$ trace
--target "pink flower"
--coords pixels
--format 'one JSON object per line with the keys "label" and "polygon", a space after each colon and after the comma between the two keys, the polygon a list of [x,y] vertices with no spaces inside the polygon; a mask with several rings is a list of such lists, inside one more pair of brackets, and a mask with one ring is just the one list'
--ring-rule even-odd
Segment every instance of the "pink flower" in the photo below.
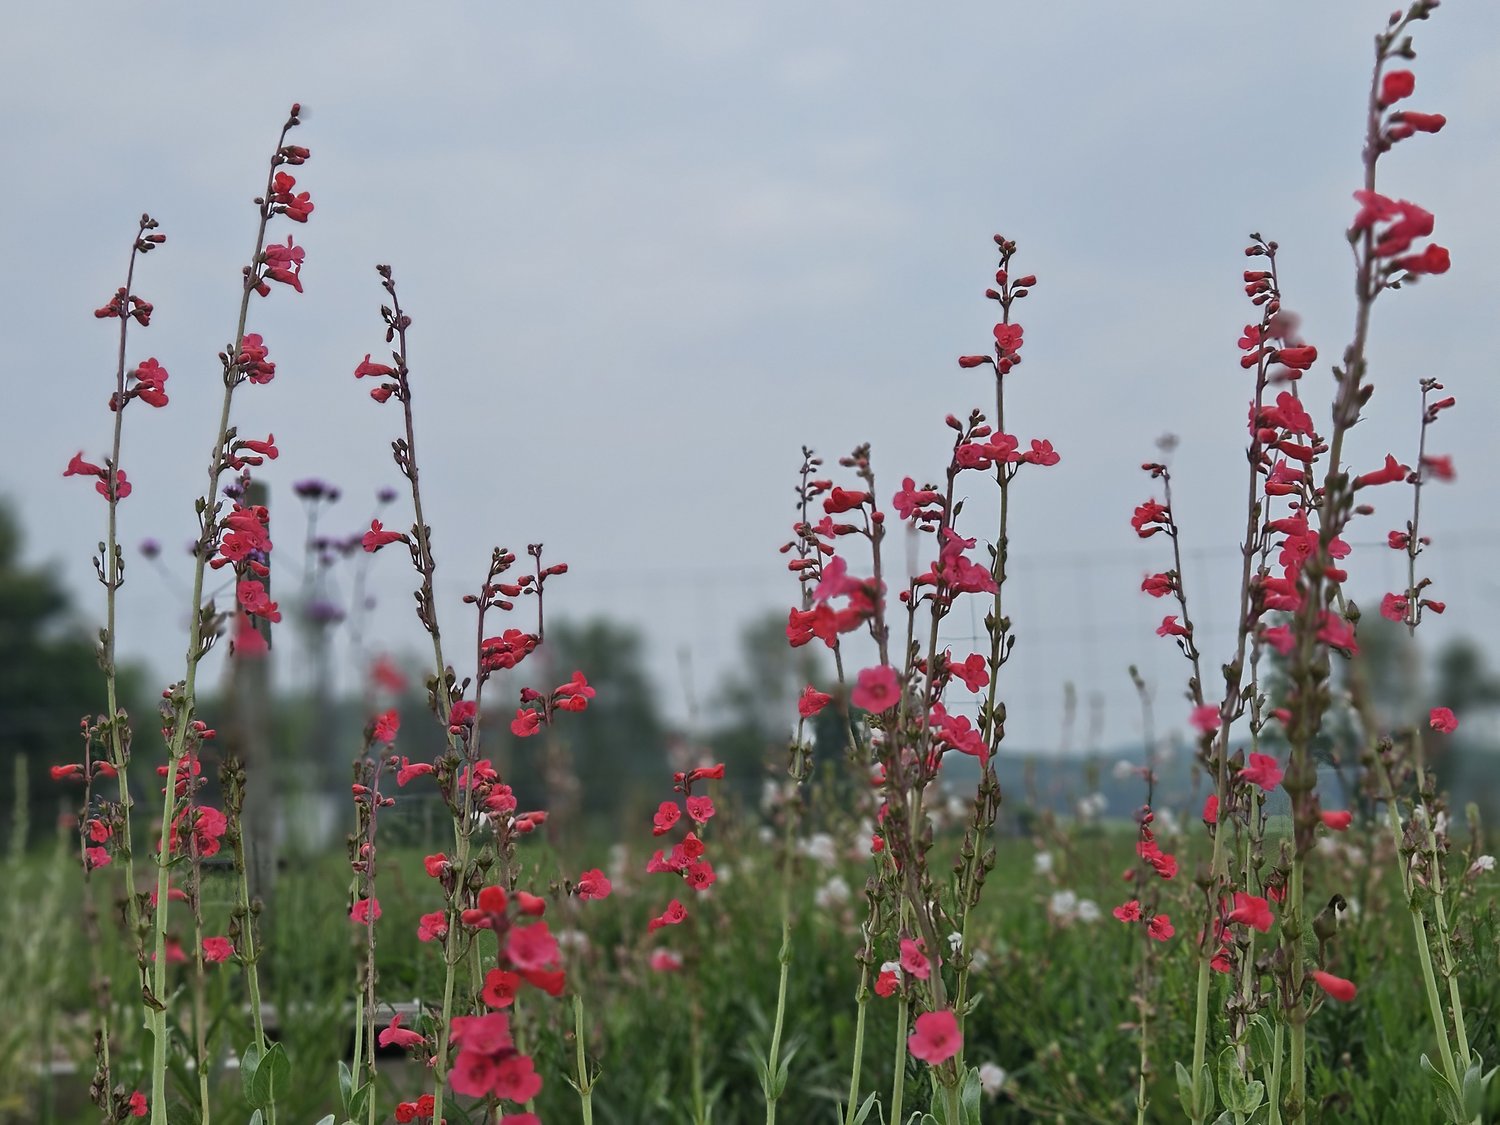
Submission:
{"label": "pink flower", "polygon": [[1334,999],[1345,1002],[1353,1001],[1357,993],[1357,986],[1350,981],[1319,970],[1313,970],[1310,974],[1312,978],[1324,992]]}
{"label": "pink flower", "polygon": [[1167,615],[1155,632],[1160,636],[1190,636],[1190,627],[1178,622],[1175,615]]}
{"label": "pink flower", "polygon": [[1120,921],[1128,923],[1139,921],[1142,916],[1141,908],[1139,900],[1133,899],[1113,909],[1112,914]]}
{"label": "pink flower", "polygon": [[1219,801],[1217,794],[1211,794],[1206,798],[1202,812],[1202,820],[1207,824],[1212,825],[1217,824]]}
{"label": "pink flower", "polygon": [[532,925],[513,928],[508,935],[507,953],[512,964],[519,969],[546,969],[559,961],[559,951],[556,941],[545,922],[539,922]]}
{"label": "pink flower", "polygon": [[611,882],[600,869],[595,868],[581,874],[575,885],[578,897],[583,901],[602,899],[608,897],[612,890]]}
{"label": "pink flower", "polygon": [[1458,728],[1458,721],[1452,710],[1446,707],[1435,707],[1430,710],[1429,723],[1431,728],[1441,733],[1453,733]]}
{"label": "pink flower", "polygon": [[219,963],[228,960],[234,953],[233,943],[227,937],[204,937],[202,944],[204,962]]}
{"label": "pink flower", "polygon": [[1352,822],[1352,812],[1347,810],[1328,810],[1320,812],[1320,818],[1325,825],[1332,830],[1341,832],[1347,830]]}
{"label": "pink flower", "polygon": [[682,967],[683,961],[681,955],[669,949],[663,948],[657,948],[652,951],[649,960],[649,965],[652,970],[658,972],[665,972],[676,971]]}
{"label": "pink flower", "polygon": [[851,694],[851,702],[857,707],[873,713],[883,712],[892,709],[900,702],[901,692],[899,682],[894,670],[887,666],[882,665],[862,670],[858,675],[857,683]]}
{"label": "pink flower", "polygon": [[1190,722],[1198,731],[1206,733],[1218,729],[1221,724],[1219,706],[1212,704],[1205,704],[1192,710],[1190,717]]}
{"label": "pink flower", "polygon": [[704,824],[716,814],[712,799],[706,796],[689,796],[685,801],[690,819],[699,824]]}
{"label": "pink flower", "polygon": [[519,708],[510,726],[511,732],[517,737],[528,737],[537,733],[541,725],[542,716],[537,710],[530,708]]}
{"label": "pink flower", "polygon": [[1275,757],[1251,752],[1249,756],[1249,764],[1241,768],[1238,775],[1241,780],[1260,786],[1266,793],[1272,790],[1282,781],[1283,773]]}
{"label": "pink flower", "polygon": [[379,1033],[378,1042],[381,1047],[388,1046],[393,1044],[399,1048],[404,1049],[425,1043],[425,1036],[421,1033],[400,1027],[401,1015],[398,1011],[393,1017],[389,1024]]}
{"label": "pink flower", "polygon": [[928,980],[931,966],[930,960],[917,942],[909,938],[903,938],[900,943],[900,958],[902,970],[914,978],[920,980]]}
{"label": "pink flower", "polygon": [[139,1090],[132,1092],[127,1102],[130,1116],[137,1117],[144,1117],[148,1115],[149,1109],[147,1096]]}
{"label": "pink flower", "polygon": [[1171,938],[1176,933],[1167,914],[1158,914],[1152,918],[1148,925],[1148,932],[1151,938],[1164,942]]}
{"label": "pink flower", "polygon": [[961,1049],[963,1038],[955,1015],[949,1008],[924,1013],[916,1018],[913,1031],[908,1040],[908,1047],[912,1056],[935,1066],[954,1056]]}
{"label": "pink flower", "polygon": [[381,910],[378,900],[370,898],[361,898],[353,904],[349,916],[351,920],[358,924],[369,925],[381,916]]}

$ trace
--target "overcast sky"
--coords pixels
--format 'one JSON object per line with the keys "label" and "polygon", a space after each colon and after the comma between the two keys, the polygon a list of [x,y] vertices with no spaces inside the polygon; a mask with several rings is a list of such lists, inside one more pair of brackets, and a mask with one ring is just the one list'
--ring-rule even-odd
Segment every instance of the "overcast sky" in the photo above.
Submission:
{"label": "overcast sky", "polygon": [[[1020,641],[1007,675],[1014,746],[1055,742],[1065,680],[1104,697],[1105,743],[1127,742],[1139,729],[1125,666],[1140,663],[1174,722],[1184,665],[1154,630],[1165,608],[1139,592],[1141,574],[1166,566],[1161,541],[1137,542],[1127,520],[1152,489],[1137,467],[1164,430],[1182,436],[1175,463],[1201,637],[1211,667],[1228,655],[1248,396],[1234,340],[1252,313],[1239,287],[1247,232],[1279,239],[1286,299],[1325,358],[1304,383],[1310,402],[1327,403],[1329,366],[1352,329],[1351,264],[1343,233],[1352,215],[1372,45],[1389,2],[1251,3],[335,4],[28,6],[0,42],[9,226],[0,293],[9,314],[10,393],[0,419],[0,490],[20,507],[31,560],[58,568],[91,622],[104,611],[89,559],[105,510],[87,483],[60,477],[71,454],[107,450],[115,331],[90,315],[121,283],[135,217],[149,210],[170,240],[139,269],[137,291],[157,305],[151,328],[131,335],[130,362],[154,355],[171,373],[167,410],[131,408],[123,464],[136,488],[122,509],[126,545],[156,536],[182,578],[219,395],[217,353],[231,337],[265,161],[290,101],[312,108],[295,140],[314,152],[297,177],[317,206],[307,227],[278,226],[308,248],[302,297],[280,288],[251,311],[277,365],[276,381],[238,396],[242,434],[274,433],[283,456],[268,468],[280,557],[300,567],[301,517],[289,484],[316,475],[342,486],[341,527],[368,526],[368,496],[397,479],[388,457],[399,411],[373,404],[351,369],[382,343],[375,262],[392,262],[410,314],[419,444],[450,632],[467,631],[458,597],[480,581],[490,545],[545,541],[550,558],[573,565],[549,605],[566,616],[613,615],[645,628],[664,699],[681,711],[676,652],[690,649],[702,693],[729,660],[742,622],[797,598],[776,549],[788,536],[800,444],[834,458],[870,440],[885,504],[903,476],[937,478],[949,437],[942,417],[989,401],[984,372],[959,372],[953,358],[990,342],[994,231],[1020,240],[1019,269],[1042,279],[1021,309],[1026,361],[1010,378],[1007,428],[1056,443],[1062,464],[1017,481],[1011,607]],[[1500,324],[1500,4],[1449,3],[1419,30],[1415,108],[1449,115],[1445,132],[1406,143],[1384,164],[1382,189],[1433,210],[1452,271],[1381,302],[1374,337],[1375,398],[1348,451],[1356,471],[1416,452],[1419,377],[1441,377],[1460,402],[1433,434],[1460,474],[1423,500],[1435,594],[1453,606],[1428,639],[1500,629],[1497,508]],[[183,603],[165,579],[137,565],[123,594],[122,650],[151,659],[163,681],[181,675]],[[396,652],[421,653],[403,557],[384,553],[371,572],[382,606],[373,639]],[[1395,553],[1356,550],[1349,592],[1368,605],[1404,581]],[[1351,538],[1372,543],[1403,522],[1408,495],[1392,493]]]}

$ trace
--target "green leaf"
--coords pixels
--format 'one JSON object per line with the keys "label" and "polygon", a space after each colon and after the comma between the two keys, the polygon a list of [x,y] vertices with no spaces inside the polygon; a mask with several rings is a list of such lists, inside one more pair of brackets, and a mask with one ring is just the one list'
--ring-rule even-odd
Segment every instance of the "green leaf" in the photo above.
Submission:
{"label": "green leaf", "polygon": [[341,1104],[346,1117],[352,1117],[351,1098],[354,1087],[352,1071],[346,1061],[338,1060],[338,1078],[341,1096]]}
{"label": "green leaf", "polygon": [[1247,1045],[1250,1061],[1255,1069],[1265,1070],[1271,1067],[1275,1060],[1275,1039],[1273,1025],[1264,1015],[1258,1014],[1251,1020],[1248,1032]]}
{"label": "green leaf", "polygon": [[248,1125],[263,1125],[263,1116],[261,1110],[257,1109],[250,1117]]}
{"label": "green leaf", "polygon": [[1175,1065],[1179,1103],[1184,1113],[1190,1117],[1198,1116],[1195,1111],[1193,1083],[1191,1074],[1186,1065],[1179,1061]]}
{"label": "green leaf", "polygon": [[981,1125],[980,1110],[982,1091],[982,1083],[977,1068],[970,1068],[965,1075],[960,1091],[960,1095],[963,1118],[963,1125]]}
{"label": "green leaf", "polygon": [[[877,1099],[877,1092],[871,1092],[862,1104],[854,1118],[854,1125],[863,1125],[876,1105]],[[883,1124],[883,1112],[880,1119]]]}
{"label": "green leaf", "polygon": [[291,1064],[281,1044],[277,1042],[272,1044],[258,1062],[249,1084],[247,1100],[251,1106],[258,1109],[267,1108],[274,1104],[277,1094],[289,1090],[291,1075]]}
{"label": "green leaf", "polygon": [[1455,1090],[1447,1078],[1431,1061],[1425,1053],[1420,1058],[1421,1066],[1426,1073],[1437,1097],[1438,1103],[1450,1122],[1460,1125],[1464,1125],[1465,1119],[1461,1114],[1462,1109],[1459,1091]]}
{"label": "green leaf", "polygon": [[257,1043],[251,1043],[240,1054],[240,1073],[245,1100],[254,1109],[259,1109],[264,1104],[255,1100],[255,1078],[259,1068],[260,1058],[260,1051]]}
{"label": "green leaf", "polygon": [[1486,1074],[1483,1070],[1483,1059],[1475,1053],[1462,1078],[1461,1102],[1466,1121],[1482,1121],[1486,1091],[1496,1071],[1494,1067]]}
{"label": "green leaf", "polygon": [[1264,1098],[1264,1085],[1259,1081],[1248,1081],[1240,1071],[1236,1054],[1233,1048],[1225,1048],[1218,1058],[1219,1076],[1219,1097],[1226,1110],[1237,1117],[1245,1117],[1255,1112]]}
{"label": "green leaf", "polygon": [[328,1114],[317,1122],[317,1125],[334,1125],[336,1119],[334,1114]]}
{"label": "green leaf", "polygon": [[372,1093],[372,1084],[367,1082],[354,1090],[351,1099],[351,1105],[348,1116],[354,1121],[358,1121],[366,1116],[366,1109]]}

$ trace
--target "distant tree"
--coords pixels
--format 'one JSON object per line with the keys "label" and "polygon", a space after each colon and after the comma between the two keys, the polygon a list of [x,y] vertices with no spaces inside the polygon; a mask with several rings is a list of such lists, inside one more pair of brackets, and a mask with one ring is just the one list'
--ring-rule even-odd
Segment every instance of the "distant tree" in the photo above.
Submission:
{"label": "distant tree", "polygon": [[544,645],[512,675],[486,689],[486,711],[493,707],[501,718],[513,712],[521,683],[545,691],[567,681],[574,671],[581,671],[596,692],[586,711],[559,715],[551,735],[564,760],[548,760],[545,734],[521,740],[509,735],[508,721],[495,723],[488,738],[498,738],[505,746],[510,778],[524,807],[546,807],[553,816],[567,811],[556,806],[573,798],[563,790],[569,780],[558,773],[565,768],[579,787],[576,795],[581,811],[592,814],[618,812],[632,793],[656,792],[670,782],[665,753],[667,731],[656,690],[647,672],[644,637],[635,627],[602,617],[582,621],[548,620]]}
{"label": "distant tree", "polygon": [[[21,562],[23,539],[19,522],[10,506],[0,502],[0,788],[9,793],[15,757],[26,758],[30,783],[28,805],[33,832],[48,830],[60,806],[59,787],[48,779],[48,766],[82,759],[79,719],[105,709],[103,680],[88,632],[72,617],[69,596],[55,576],[45,569],[26,569]],[[13,800],[0,801],[0,825],[8,835],[13,813]],[[65,798],[70,801],[77,795],[70,791]]]}
{"label": "distant tree", "polygon": [[[806,685],[813,684],[827,690],[826,673],[821,670],[821,645],[792,648],[787,642],[785,613],[777,611],[748,623],[740,633],[735,664],[724,676],[714,696],[707,722],[709,744],[730,767],[733,778],[747,791],[758,790],[760,780],[767,776],[779,779],[785,776],[789,741],[798,719],[797,700]],[[846,741],[826,735],[817,741],[829,754],[842,754]],[[831,717],[815,725],[818,732],[837,730],[831,707],[824,712]]]}

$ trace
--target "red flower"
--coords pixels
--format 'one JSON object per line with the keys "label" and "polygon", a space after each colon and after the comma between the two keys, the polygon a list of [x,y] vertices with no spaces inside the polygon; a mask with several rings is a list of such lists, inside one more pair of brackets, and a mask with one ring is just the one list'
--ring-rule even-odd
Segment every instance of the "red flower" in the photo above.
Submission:
{"label": "red flower", "polygon": [[419,919],[418,934],[419,941],[426,942],[437,940],[441,940],[446,937],[448,930],[447,917],[444,911],[438,911],[422,915]]}
{"label": "red flower", "polygon": [[1113,909],[1112,914],[1120,921],[1128,923],[1139,921],[1143,917],[1139,900],[1133,899]]}
{"label": "red flower", "polygon": [[1410,273],[1419,275],[1423,274],[1438,275],[1445,273],[1451,268],[1451,255],[1447,249],[1437,244],[1430,244],[1417,254],[1404,256],[1394,259],[1393,265]]}
{"label": "red flower", "polygon": [[1283,773],[1275,757],[1268,755],[1253,753],[1249,755],[1249,764],[1241,768],[1238,775],[1241,780],[1260,786],[1266,793],[1272,790],[1282,781]]}
{"label": "red flower", "polygon": [[955,1015],[949,1008],[924,1013],[916,1018],[912,1034],[908,1037],[908,1048],[913,1056],[934,1066],[939,1065],[956,1054],[961,1049],[963,1038]]}
{"label": "red flower", "polygon": [[706,796],[690,796],[685,800],[689,817],[698,824],[704,824],[715,815],[715,808],[712,799]]}
{"label": "red flower", "polygon": [[425,1036],[420,1032],[400,1027],[401,1015],[398,1011],[393,1017],[389,1024],[379,1033],[378,1044],[383,1047],[393,1044],[399,1048],[404,1049],[422,1044],[426,1041]]}
{"label": "red flower", "polygon": [[402,533],[385,531],[380,520],[372,520],[371,529],[364,534],[361,541],[364,551],[372,553],[377,551],[384,546],[397,541],[406,541],[406,535]]}
{"label": "red flower", "polygon": [[488,971],[480,996],[481,1000],[490,1007],[499,1009],[509,1007],[514,1001],[521,983],[521,977],[516,973],[496,968]]}
{"label": "red flower", "polygon": [[851,701],[855,706],[867,711],[877,713],[894,708],[900,702],[901,690],[896,674],[889,666],[881,665],[861,670],[858,675],[857,683],[851,694]]}
{"label": "red flower", "polygon": [[490,1091],[500,1097],[516,1102],[525,1102],[535,1097],[542,1087],[542,1078],[535,1072],[533,1062],[529,1056],[516,1054],[503,1059],[499,1064]]}
{"label": "red flower", "polygon": [[1143,580],[1141,586],[1142,591],[1154,597],[1160,598],[1174,593],[1176,589],[1175,581],[1171,574],[1163,572],[1146,576]]}
{"label": "red flower", "polygon": [[369,925],[381,916],[381,909],[377,899],[369,898],[361,898],[352,906],[349,916],[351,920],[358,924]]}
{"label": "red flower", "polygon": [[1301,346],[1297,347],[1286,347],[1279,349],[1276,353],[1276,362],[1295,370],[1307,370],[1317,359],[1317,348],[1312,346]]}
{"label": "red flower", "polygon": [[958,363],[961,368],[968,369],[974,368],[984,364],[994,364],[993,358],[987,355],[970,355],[958,357]]}
{"label": "red flower", "polygon": [[1167,615],[1155,632],[1160,636],[1189,636],[1191,631],[1189,626],[1178,622],[1175,615]]}
{"label": "red flower", "polygon": [[674,801],[662,801],[653,817],[653,836],[660,836],[666,834],[681,818],[681,809]]}
{"label": "red flower", "polygon": [[1350,981],[1319,970],[1313,970],[1310,974],[1312,978],[1324,992],[1334,999],[1345,1002],[1353,1001],[1357,993],[1357,986]]}
{"label": "red flower", "polygon": [[831,695],[818,691],[811,685],[807,685],[798,701],[798,712],[804,718],[810,718],[822,710],[832,699]]}
{"label": "red flower", "polygon": [[1409,603],[1407,597],[1396,593],[1388,593],[1383,596],[1380,608],[1381,616],[1397,623],[1406,621]]}
{"label": "red flower", "polygon": [[679,900],[673,899],[662,914],[648,923],[648,932],[653,932],[662,926],[679,924],[685,920],[687,916],[686,909]]}
{"label": "red flower", "polygon": [[1164,942],[1171,938],[1176,933],[1167,914],[1158,914],[1152,918],[1148,925],[1148,932],[1151,938]]}
{"label": "red flower", "polygon": [[212,936],[203,938],[202,946],[204,962],[217,963],[227,961],[234,953],[234,948],[231,940],[225,937],[216,937]]}
{"label": "red flower", "polygon": [[1384,108],[1411,95],[1415,87],[1415,75],[1409,70],[1395,70],[1385,74],[1382,79],[1379,106]]}
{"label": "red flower", "polygon": [[888,997],[894,994],[900,987],[900,978],[894,970],[883,970],[878,975],[873,989],[877,995],[883,997]]}
{"label": "red flower", "polygon": [[1441,733],[1453,733],[1458,728],[1458,721],[1452,710],[1446,707],[1435,707],[1430,710],[1429,723],[1431,728]]}
{"label": "red flower", "polygon": [[1320,812],[1320,818],[1325,825],[1332,830],[1341,832],[1347,830],[1352,822],[1352,812],[1347,810],[1326,810]]}
{"label": "red flower", "polygon": [[1032,439],[1030,451],[1021,455],[1020,461],[1045,467],[1053,466],[1059,463],[1061,457],[1054,449],[1050,440]]}
{"label": "red flower", "polygon": [[368,352],[362,361],[356,368],[353,375],[357,378],[362,378],[366,376],[371,376],[379,378],[392,377],[397,374],[396,369],[387,365],[371,362],[371,356]]}
{"label": "red flower", "polygon": [[137,1117],[144,1117],[148,1115],[149,1109],[147,1097],[142,1091],[133,1091],[127,1102],[130,1116]]}
{"label": "red flower", "polygon": [[427,762],[412,763],[407,757],[401,756],[397,776],[398,787],[403,787],[409,782],[418,777],[435,773],[434,764]]}
{"label": "red flower", "polygon": [[400,716],[397,710],[391,709],[378,716],[374,724],[372,737],[375,742],[389,744],[394,741],[400,726]]}
{"label": "red flower", "polygon": [[540,711],[530,708],[519,708],[510,726],[511,732],[517,737],[523,738],[536,734],[540,729],[542,718]]}
{"label": "red flower", "polygon": [[1218,794],[1211,794],[1206,798],[1202,812],[1202,819],[1206,824],[1213,825],[1217,824],[1219,804]]}
{"label": "red flower", "polygon": [[1424,113],[1412,111],[1402,111],[1392,115],[1391,121],[1396,124],[1404,125],[1417,132],[1432,133],[1438,133],[1446,124],[1446,117],[1441,114]]}
{"label": "red flower", "polygon": [[1235,909],[1227,915],[1226,920],[1231,923],[1244,924],[1252,927],[1262,933],[1268,933],[1274,919],[1266,899],[1243,892],[1234,892]]}
{"label": "red flower", "polygon": [[431,878],[440,878],[450,866],[445,854],[438,853],[424,857],[424,869]]}
{"label": "red flower", "polygon": [[1357,477],[1354,483],[1356,488],[1375,485],[1400,482],[1405,480],[1410,472],[1409,468],[1399,463],[1393,455],[1387,454],[1383,468]]}

